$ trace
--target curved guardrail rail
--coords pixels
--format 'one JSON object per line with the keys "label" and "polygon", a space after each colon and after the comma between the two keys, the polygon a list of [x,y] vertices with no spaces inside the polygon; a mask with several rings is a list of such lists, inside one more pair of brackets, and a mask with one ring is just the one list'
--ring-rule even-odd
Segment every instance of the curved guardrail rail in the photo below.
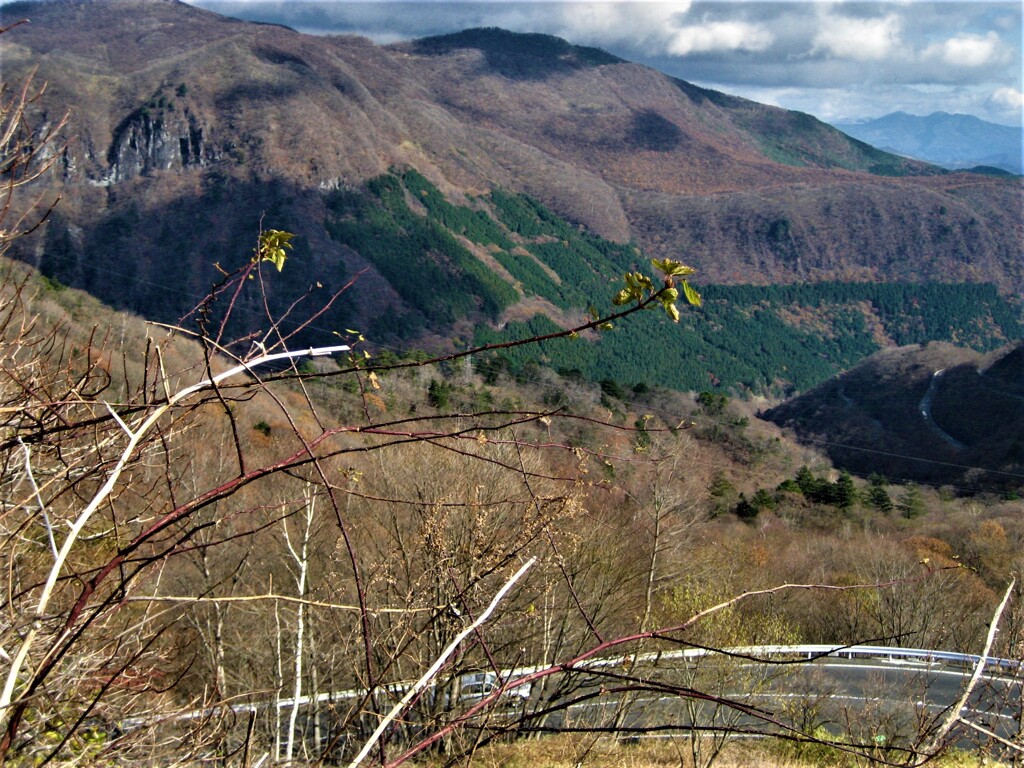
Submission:
{"label": "curved guardrail rail", "polygon": [[984,661],[986,668],[993,668],[1013,674],[1020,674],[1024,669],[1024,661],[990,656],[983,657],[979,655],[924,649],[865,645],[840,646],[834,645],[805,645],[788,646],[759,646],[737,649],[726,649],[727,653],[746,651],[755,656],[790,655],[805,655],[809,658],[830,656],[851,659],[872,658],[894,660],[918,660],[934,664],[948,664],[975,667],[979,662]]}
{"label": "curved guardrail rail", "polygon": [[[711,655],[723,655],[770,661],[772,657],[802,657],[810,660],[829,657],[848,659],[913,660],[931,664],[955,665],[974,668],[983,659],[986,667],[1013,676],[1024,674],[1024,661],[1004,658],[926,649],[864,645],[799,644],[790,645],[743,646],[718,649],[691,649],[661,652],[650,652],[627,658],[640,663],[664,660],[700,658]],[[574,668],[580,670],[607,665],[621,665],[625,656],[619,655],[613,658],[590,660]],[[514,678],[538,671],[541,667],[531,667],[505,671]]]}

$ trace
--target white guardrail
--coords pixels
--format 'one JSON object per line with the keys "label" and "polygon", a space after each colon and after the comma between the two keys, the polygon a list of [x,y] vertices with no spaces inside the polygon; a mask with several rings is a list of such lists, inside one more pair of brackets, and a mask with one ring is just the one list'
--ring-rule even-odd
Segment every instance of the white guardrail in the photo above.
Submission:
{"label": "white guardrail", "polygon": [[[649,652],[637,655],[625,654],[602,658],[585,660],[563,669],[567,671],[583,671],[609,666],[620,666],[626,663],[645,663],[704,658],[711,655],[731,656],[755,662],[762,661],[770,663],[774,658],[800,658],[808,660],[823,658],[849,659],[876,659],[884,661],[915,661],[928,664],[974,668],[983,658],[979,655],[924,649],[862,645],[801,644],[797,645],[775,645],[734,647],[719,649],[694,648],[682,650]],[[986,670],[1017,677],[1024,673],[1024,661],[988,656],[984,660]],[[516,680],[548,668],[537,666],[504,670],[500,673],[507,686],[515,686]]]}
{"label": "white guardrail", "polygon": [[[927,663],[975,667],[983,657],[979,655],[924,649],[863,645],[844,646],[821,644],[802,644],[735,647],[722,649],[692,649],[659,653],[647,653],[636,657],[636,661],[653,661],[658,659],[695,658],[716,654],[770,661],[774,657],[802,657],[808,660],[827,657],[846,659],[917,660]],[[984,658],[986,668],[992,668],[1018,675],[1024,668],[1024,661],[988,656]],[[612,663],[621,662],[623,657],[619,656]]]}

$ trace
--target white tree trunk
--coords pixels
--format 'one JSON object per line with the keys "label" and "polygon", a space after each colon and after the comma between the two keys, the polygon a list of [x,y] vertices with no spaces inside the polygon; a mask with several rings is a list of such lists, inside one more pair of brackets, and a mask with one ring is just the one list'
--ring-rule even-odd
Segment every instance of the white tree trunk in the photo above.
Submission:
{"label": "white tree trunk", "polygon": [[[283,676],[283,651],[282,632],[279,601],[274,600],[274,610],[276,642],[275,688],[274,707],[274,762],[279,762],[281,758],[281,728],[282,692],[284,683]],[[271,578],[271,586],[270,593],[273,594],[273,583]]]}
{"label": "white tree trunk", "polygon": [[300,601],[297,607],[296,630],[293,659],[293,681],[292,702],[289,719],[285,755],[285,759],[289,763],[294,759],[295,734],[302,690],[303,670],[303,659],[305,647],[305,605],[302,601],[306,595],[309,566],[309,547],[315,512],[315,497],[312,492],[312,488],[308,483],[304,490],[305,508],[299,542],[297,548],[293,544],[289,531],[287,518],[282,520],[286,543],[295,563],[296,594]]}

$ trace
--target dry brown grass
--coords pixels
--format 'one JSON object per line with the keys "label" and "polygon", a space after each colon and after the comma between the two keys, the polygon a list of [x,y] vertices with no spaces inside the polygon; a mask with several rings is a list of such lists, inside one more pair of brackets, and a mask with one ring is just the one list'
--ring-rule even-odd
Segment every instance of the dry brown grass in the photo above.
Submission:
{"label": "dry brown grass", "polygon": [[[462,764],[476,768],[576,768],[582,766],[595,768],[694,768],[689,756],[685,736],[678,739],[648,739],[632,743],[605,737],[598,738],[580,735],[559,735],[536,740],[491,745],[480,750]],[[837,755],[834,761],[825,761],[819,756],[803,759],[780,754],[779,744],[768,741],[738,741],[728,745],[715,763],[713,768],[846,768],[853,765],[866,766],[872,764],[865,760]],[[974,754],[953,753],[929,764],[935,768],[998,768],[1001,764]],[[420,765],[431,766],[432,762],[426,761]]]}

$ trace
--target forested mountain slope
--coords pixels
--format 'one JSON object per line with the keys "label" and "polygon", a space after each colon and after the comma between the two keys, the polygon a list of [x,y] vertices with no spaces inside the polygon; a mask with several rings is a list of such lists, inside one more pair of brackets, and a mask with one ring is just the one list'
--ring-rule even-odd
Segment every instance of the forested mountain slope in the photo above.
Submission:
{"label": "forested mountain slope", "polygon": [[[990,285],[935,283],[819,283],[796,285],[756,286],[706,285],[701,308],[688,308],[677,325],[654,313],[626,319],[611,332],[580,339],[563,339],[502,351],[496,362],[516,370],[538,360],[596,381],[654,384],[687,391],[721,389],[780,395],[807,388],[847,368],[880,347],[941,339],[988,351],[1022,335],[1016,309]],[[603,305],[623,273],[644,266],[637,249],[582,232],[532,198],[499,190],[472,199],[472,205],[453,205],[423,176],[412,169],[371,179],[365,192],[337,191],[326,195],[328,231],[335,240],[359,252],[373,251],[377,267],[413,311],[385,313],[368,327],[372,337],[432,333],[474,312],[490,319],[472,332],[475,343],[493,343],[551,333],[586,305]]]}
{"label": "forested mountain slope", "polygon": [[[310,37],[285,28],[235,21],[173,0],[71,0],[5,5],[2,23],[29,16],[31,22],[3,35],[4,77],[15,83],[32,72],[49,87],[34,106],[40,129],[70,109],[69,140],[49,180],[51,194],[62,198],[46,227],[16,254],[63,283],[77,285],[120,306],[168,321],[180,318],[231,267],[246,259],[258,226],[297,231],[295,262],[270,297],[281,308],[311,290],[324,297],[356,277],[355,285],[315,325],[321,335],[353,326],[399,346],[451,343],[544,313],[558,324],[608,299],[614,277],[655,257],[679,258],[697,268],[700,284],[843,281],[984,282],[996,285],[1004,298],[1024,288],[1020,182],[949,173],[872,149],[812,118],[692,86],[644,67],[546,36],[479,30],[382,48],[357,37]],[[584,230],[605,263],[571,264],[559,255],[571,238],[539,243],[503,222],[494,200],[504,194],[512,201],[535,200],[562,232]],[[415,196],[406,183],[398,190],[413,219],[365,218],[379,209],[381,179],[406,177],[411,169],[424,181]],[[505,243],[442,220],[443,203],[471,211]],[[416,266],[380,245],[403,237],[421,252]],[[716,362],[693,375],[714,385],[727,379]],[[825,376],[854,361],[833,349]],[[988,347],[1015,332],[994,321]],[[774,374],[763,369],[739,381],[754,388]],[[415,283],[428,284],[433,273],[434,303],[425,302]],[[783,389],[808,383],[781,375]]]}
{"label": "forested mountain slope", "polygon": [[[108,764],[357,762],[372,749],[378,763],[471,757],[486,740],[538,734],[559,719],[598,735],[675,736],[676,760],[699,761],[698,726],[718,738],[779,726],[789,745],[823,740],[822,717],[842,728],[827,741],[864,755],[932,756],[981,732],[938,732],[901,685],[896,694],[913,709],[894,735],[871,690],[864,706],[807,718],[807,707],[766,709],[746,658],[679,664],[674,650],[815,642],[901,644],[976,653],[1024,551],[1019,486],[966,499],[892,479],[854,479],[753,416],[753,402],[718,392],[683,393],[694,373],[715,388],[799,389],[874,347],[944,335],[986,348],[1020,333],[1016,306],[993,282],[837,282],[757,286],[701,284],[705,305],[674,322],[625,298],[611,330],[600,327],[612,293],[652,267],[625,201],[638,190],[571,162],[567,147],[534,145],[457,115],[430,94],[442,84],[419,73],[463,53],[465,40],[383,50],[362,41],[306,38],[284,29],[228,21],[173,1],[18,5],[37,20],[3,32],[4,77],[28,78],[35,63],[52,86],[37,98],[16,79],[0,120],[0,226],[0,564],[9,585],[0,649],[0,764]],[[480,49],[481,82],[536,83],[539,96],[586,77],[662,76],[545,38],[524,38],[525,59]],[[583,319],[569,347],[541,346],[538,360],[513,360],[511,344],[469,351],[471,344]],[[942,380],[980,379],[1016,408],[1021,357],[1014,351],[991,358],[981,374],[951,368]],[[932,378],[919,406],[947,437],[965,445],[985,438],[946,416],[956,404]],[[692,290],[679,263],[661,264],[669,279],[636,292],[670,317]],[[702,708],[636,728],[629,706],[669,695]],[[783,165],[779,174],[860,183],[890,183],[865,171]],[[1017,603],[986,655],[1018,657],[1023,623]],[[181,330],[112,310],[68,281],[163,320],[190,312]],[[471,674],[510,684],[513,667],[528,700],[506,707],[511,690],[466,689]],[[1000,220],[998,197],[982,178],[973,186],[978,215]],[[506,142],[536,164],[526,170],[483,148],[486,135]],[[628,692],[611,725],[604,717],[607,681]],[[793,680],[811,709],[830,689]],[[569,208],[602,199],[589,226]],[[433,357],[413,348],[421,343],[461,350]],[[586,702],[601,704],[598,721],[576,716]],[[627,364],[626,374],[601,370],[606,360]],[[69,130],[50,133],[71,105]],[[636,378],[666,375],[670,390]],[[771,226],[781,244],[794,223]],[[6,258],[11,249],[46,272]]]}

